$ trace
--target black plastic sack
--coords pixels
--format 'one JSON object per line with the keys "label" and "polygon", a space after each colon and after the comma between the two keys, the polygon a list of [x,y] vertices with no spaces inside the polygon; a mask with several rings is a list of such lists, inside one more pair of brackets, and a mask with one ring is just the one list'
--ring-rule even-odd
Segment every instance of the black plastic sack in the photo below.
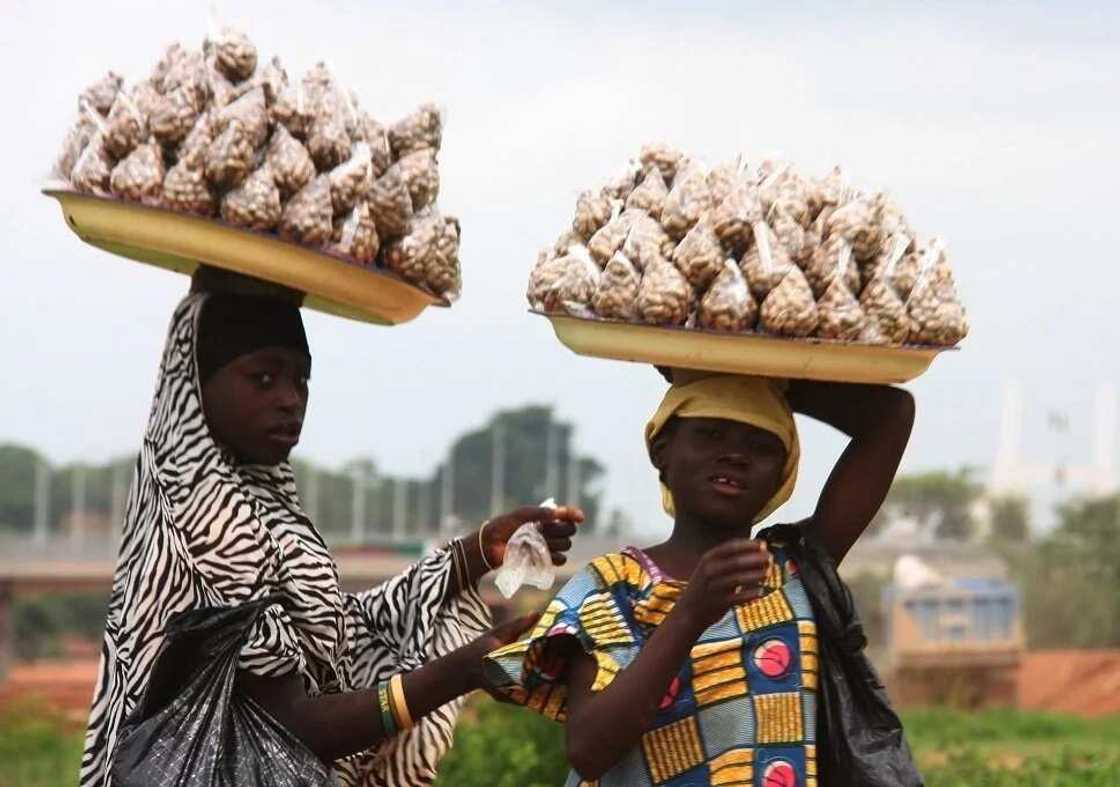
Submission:
{"label": "black plastic sack", "polygon": [[249,629],[272,600],[266,599],[238,607],[191,610],[171,618],[143,700],[122,726],[112,760],[111,783],[116,787],[247,787],[332,787],[336,783],[329,769],[305,745],[244,694],[234,689],[239,654]]}
{"label": "black plastic sack", "polygon": [[867,641],[850,592],[839,576],[834,563],[822,546],[796,526],[780,525],[763,530],[759,537],[780,542],[799,564],[801,578],[811,603],[818,630],[819,664],[820,676],[817,733],[818,771],[820,787],[923,787],[924,782],[914,762],[898,716],[891,707],[884,686],[864,650]]}

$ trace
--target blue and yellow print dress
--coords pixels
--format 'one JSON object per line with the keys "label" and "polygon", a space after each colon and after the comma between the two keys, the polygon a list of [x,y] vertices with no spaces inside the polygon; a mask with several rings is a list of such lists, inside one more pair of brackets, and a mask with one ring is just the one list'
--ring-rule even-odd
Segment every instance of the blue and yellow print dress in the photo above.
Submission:
{"label": "blue and yellow print dress", "polygon": [[[815,733],[818,674],[816,626],[797,566],[778,545],[771,545],[773,558],[762,597],[734,608],[702,635],[664,697],[652,728],[642,736],[641,742],[596,783],[583,782],[575,772],[569,773],[568,787],[591,784],[601,787],[698,787],[702,785],[748,785],[752,787],[817,787]],[[598,558],[574,576],[552,600],[529,638],[494,651],[486,659],[486,675],[495,689],[513,701],[563,723],[566,710],[566,665],[546,648],[551,639],[574,636],[599,667],[592,690],[602,690],[635,658],[646,640],[671,610],[686,583],[667,578],[642,551],[630,547]]]}

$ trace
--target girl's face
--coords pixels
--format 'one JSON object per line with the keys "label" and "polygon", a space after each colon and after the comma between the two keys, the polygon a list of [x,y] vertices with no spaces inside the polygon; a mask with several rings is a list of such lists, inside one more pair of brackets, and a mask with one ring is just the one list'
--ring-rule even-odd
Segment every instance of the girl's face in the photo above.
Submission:
{"label": "girl's face", "polygon": [[666,486],[670,489],[678,515],[716,527],[740,530],[751,525],[757,515],[777,491],[787,454],[782,441],[771,432],[740,422],[715,418],[678,418],[669,423],[653,443],[653,460]]}
{"label": "girl's face", "polygon": [[308,381],[310,373],[310,357],[292,348],[274,347],[260,350],[240,356],[216,372],[203,388],[203,405],[210,430],[217,441],[231,450],[241,460],[256,464],[274,465],[285,461],[299,440],[308,401]]}

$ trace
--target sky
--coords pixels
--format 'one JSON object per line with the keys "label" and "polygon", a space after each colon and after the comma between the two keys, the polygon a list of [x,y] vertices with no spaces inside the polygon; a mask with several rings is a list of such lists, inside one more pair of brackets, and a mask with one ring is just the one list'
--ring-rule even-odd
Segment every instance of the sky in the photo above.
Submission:
{"label": "sky", "polygon": [[[1100,385],[1120,383],[1117,185],[1120,180],[1120,7],[1114,4],[637,2],[493,3],[272,2],[220,4],[219,17],[249,33],[264,56],[279,55],[293,77],[322,58],[375,116],[389,122],[430,99],[446,110],[440,207],[461,219],[464,297],[449,310],[429,310],[412,324],[386,329],[307,312],[305,319],[315,361],[311,405],[299,454],[330,466],[368,455],[390,473],[428,475],[458,433],[483,425],[495,409],[542,402],[576,425],[577,447],[607,465],[606,502],[624,509],[650,537],[668,529],[640,435],[665,386],[649,367],[577,357],[558,343],[545,319],[526,314],[525,282],[537,251],[567,228],[578,192],[601,185],[647,142],[667,141],[714,164],[743,152],[750,162],[778,154],[812,173],[840,164],[854,183],[894,194],[918,232],[945,236],[973,330],[959,352],[943,356],[913,385],[919,416],[902,470],[990,465],[996,455],[1003,391],[1014,382],[1024,394],[1023,454],[1033,462],[1091,460],[1093,401]],[[0,130],[6,173],[0,188],[4,308],[0,323],[0,439],[35,445],[53,461],[100,461],[135,450],[144,427],[167,322],[188,280],[86,247],[64,227],[57,205],[38,193],[73,116],[81,89],[109,69],[141,79],[173,39],[197,46],[208,29],[205,3],[56,3],[6,2],[0,56],[8,112]],[[805,422],[802,482],[782,517],[808,514],[844,441],[826,426]],[[1051,409],[1069,415],[1069,434],[1047,429]]]}

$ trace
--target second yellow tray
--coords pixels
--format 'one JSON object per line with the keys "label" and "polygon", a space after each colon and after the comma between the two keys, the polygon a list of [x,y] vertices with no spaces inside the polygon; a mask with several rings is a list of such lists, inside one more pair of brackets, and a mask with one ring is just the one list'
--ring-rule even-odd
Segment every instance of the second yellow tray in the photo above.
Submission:
{"label": "second yellow tray", "polygon": [[793,339],[745,333],[738,334],[580,318],[535,312],[549,319],[559,340],[576,354],[670,367],[769,377],[864,383],[895,384],[910,381],[926,371],[934,359],[944,348],[918,347],[890,347],[845,343],[816,339]]}

